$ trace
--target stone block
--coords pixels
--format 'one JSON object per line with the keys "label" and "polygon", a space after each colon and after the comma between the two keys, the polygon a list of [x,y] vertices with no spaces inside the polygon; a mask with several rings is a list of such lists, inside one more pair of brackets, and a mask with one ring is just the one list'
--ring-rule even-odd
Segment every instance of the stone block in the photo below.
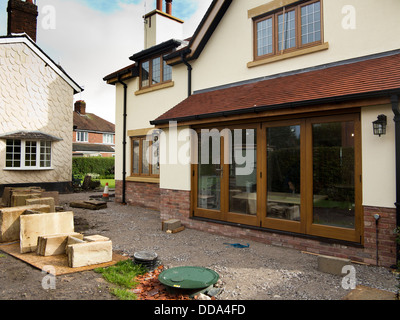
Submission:
{"label": "stone block", "polygon": [[55,209],[55,203],[54,198],[50,197],[43,198],[43,197],[41,198],[32,198],[26,199],[26,205],[41,204],[45,204],[50,206],[50,212],[56,212]]}
{"label": "stone block", "polygon": [[29,193],[13,192],[13,194],[11,196],[11,200],[10,207],[23,206],[25,206],[28,199],[40,198],[40,193],[32,192],[34,193]]}
{"label": "stone block", "polygon": [[27,194],[31,193],[40,194],[43,190],[39,187],[5,187],[3,193],[2,198],[2,202],[4,206],[8,207],[12,206],[11,203],[11,198],[14,192],[15,193],[22,193]]}
{"label": "stone block", "polygon": [[36,251],[38,238],[39,236],[74,232],[73,211],[66,211],[68,212],[48,213],[29,215],[20,215],[20,249],[21,253]]}
{"label": "stone block", "polygon": [[112,261],[112,241],[111,240],[107,241],[97,241],[81,243],[72,244],[67,246],[68,260],[68,265],[72,268],[81,267],[108,262]]}
{"label": "stone block", "polygon": [[83,239],[83,240],[88,242],[101,241],[107,241],[111,240],[107,237],[99,235],[93,235],[89,236],[85,236]]}
{"label": "stone block", "polygon": [[323,255],[319,255],[321,256],[318,256],[318,269],[319,271],[335,275],[343,276],[342,270],[345,265],[351,265],[351,261],[350,259],[346,259],[328,256]]}
{"label": "stone block", "polygon": [[78,233],[74,232],[74,233],[61,234],[49,235],[39,236],[38,239],[36,252],[38,255],[47,256],[58,255],[66,253],[66,247],[68,243],[69,238],[72,237],[83,240],[83,234]]}
{"label": "stone block", "polygon": [[50,197],[54,199],[54,203],[56,207],[57,206],[59,205],[59,192],[57,191],[42,191],[41,196],[42,198],[46,198]]}
{"label": "stone block", "polygon": [[8,242],[15,241],[19,240],[20,236],[20,216],[30,212],[50,213],[50,207],[47,205],[29,205],[31,206],[9,207],[0,209],[0,242]]}
{"label": "stone block", "polygon": [[162,222],[162,231],[174,230],[179,228],[180,226],[181,228],[181,221],[177,219],[171,219]]}

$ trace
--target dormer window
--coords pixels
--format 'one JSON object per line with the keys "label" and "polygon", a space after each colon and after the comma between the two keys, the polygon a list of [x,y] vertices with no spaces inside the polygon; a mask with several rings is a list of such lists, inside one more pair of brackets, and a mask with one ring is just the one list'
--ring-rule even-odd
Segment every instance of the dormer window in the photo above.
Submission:
{"label": "dormer window", "polygon": [[306,1],[294,6],[284,7],[265,14],[254,19],[254,60],[262,59],[268,56],[278,55],[284,53],[301,49],[306,47],[318,45],[322,43],[322,18],[321,1]]}
{"label": "dormer window", "polygon": [[140,83],[140,88],[142,89],[148,87],[155,86],[172,80],[172,67],[170,66],[163,60],[162,55],[151,58],[151,59],[141,62],[140,75],[141,82]]}

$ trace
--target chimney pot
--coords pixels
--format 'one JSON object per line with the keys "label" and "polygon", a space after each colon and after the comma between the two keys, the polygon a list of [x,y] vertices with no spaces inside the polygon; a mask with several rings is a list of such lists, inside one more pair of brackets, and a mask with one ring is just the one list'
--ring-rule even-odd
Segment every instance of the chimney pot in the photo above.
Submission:
{"label": "chimney pot", "polygon": [[156,9],[160,11],[162,11],[163,1],[164,0],[157,0],[157,5]]}
{"label": "chimney pot", "polygon": [[172,15],[172,0],[166,0],[166,13],[170,15]]}

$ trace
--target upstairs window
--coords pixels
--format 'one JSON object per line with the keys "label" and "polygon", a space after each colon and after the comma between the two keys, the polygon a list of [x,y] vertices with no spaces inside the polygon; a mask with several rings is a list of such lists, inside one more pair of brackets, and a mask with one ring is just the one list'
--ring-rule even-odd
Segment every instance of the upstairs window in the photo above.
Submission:
{"label": "upstairs window", "polygon": [[309,46],[317,45],[322,43],[322,18],[321,1],[307,1],[295,6],[285,7],[275,11],[254,19],[254,53],[255,59],[263,58],[269,55],[275,55],[303,48]]}
{"label": "upstairs window", "polygon": [[170,66],[163,60],[162,55],[151,58],[149,60],[141,62],[140,75],[140,87],[141,89],[161,84],[162,83],[167,82],[172,80],[172,67]]}
{"label": "upstairs window", "polygon": [[81,142],[88,142],[88,132],[84,131],[77,131],[76,134],[76,141]]}
{"label": "upstairs window", "polygon": [[103,134],[103,143],[106,144],[114,144],[114,135],[112,134]]}

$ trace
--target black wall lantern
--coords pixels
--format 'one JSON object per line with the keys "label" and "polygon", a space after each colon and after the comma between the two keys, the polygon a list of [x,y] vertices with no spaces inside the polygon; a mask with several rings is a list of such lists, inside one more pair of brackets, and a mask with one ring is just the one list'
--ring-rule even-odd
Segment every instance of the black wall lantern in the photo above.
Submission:
{"label": "black wall lantern", "polygon": [[379,137],[386,134],[387,119],[386,115],[381,114],[381,115],[378,116],[376,121],[373,122],[373,129],[374,135],[379,135]]}

